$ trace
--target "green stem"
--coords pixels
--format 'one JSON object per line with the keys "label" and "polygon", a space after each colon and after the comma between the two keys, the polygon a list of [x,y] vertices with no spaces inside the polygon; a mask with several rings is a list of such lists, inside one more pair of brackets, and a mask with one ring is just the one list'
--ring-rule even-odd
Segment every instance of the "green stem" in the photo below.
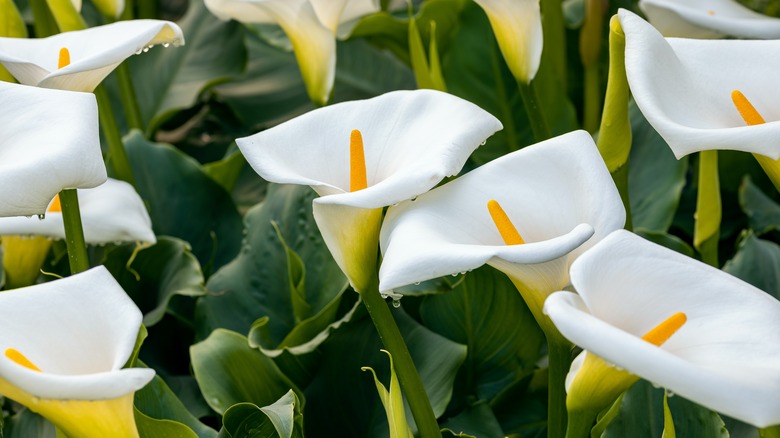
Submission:
{"label": "green stem", "polygon": [[426,392],[404,340],[387,304],[380,294],[378,288],[378,279],[374,280],[360,295],[385,347],[392,355],[395,368],[403,391],[419,431],[420,437],[425,438],[441,438],[441,432]]}
{"label": "green stem", "polygon": [[145,19],[153,19],[157,18],[157,0],[138,0],[138,18]]}
{"label": "green stem", "polygon": [[632,218],[629,191],[629,181],[628,177],[629,173],[629,162],[627,161],[615,170],[611,174],[619,193],[625,209],[626,214],[625,229],[629,231],[633,230]]}
{"label": "green stem", "polygon": [[134,87],[128,67],[126,63],[121,63],[116,70],[117,77],[119,84],[121,101],[129,128],[132,129],[144,130],[143,122]]}
{"label": "green stem", "polygon": [[548,438],[563,438],[566,434],[567,420],[566,397],[565,380],[570,368],[571,362],[571,344],[564,338],[560,334],[556,329],[552,330],[548,328],[545,331],[547,339],[549,359],[548,378]]}
{"label": "green stem", "polygon": [[759,436],[762,438],[780,438],[780,424],[775,426],[771,426],[766,428],[759,429]]}
{"label": "green stem", "polygon": [[599,64],[594,63],[585,67],[584,74],[584,106],[583,125],[585,130],[592,134],[598,130],[600,122],[601,110],[601,86]]}
{"label": "green stem", "polygon": [[574,412],[569,412],[568,416],[566,432],[566,438],[587,438],[590,436],[594,421],[598,414],[588,411],[576,411]]}
{"label": "green stem", "polygon": [[718,169],[718,150],[706,150],[699,153],[698,194],[696,208],[694,230],[694,246],[699,250],[703,262],[715,267],[719,267],[718,256],[718,246],[722,213]]}
{"label": "green stem", "polygon": [[99,108],[99,114],[100,126],[102,130],[109,149],[109,161],[114,171],[115,176],[119,179],[127,182],[135,186],[135,181],[130,163],[123,145],[122,139],[116,121],[108,94],[105,88],[101,85],[94,91],[96,96]]}
{"label": "green stem", "polygon": [[532,80],[531,84],[525,84],[518,81],[518,86],[530,124],[536,141],[539,142],[550,138],[550,130],[544,115],[539,104],[535,89]]}
{"label": "green stem", "polygon": [[562,0],[541,0],[542,22],[544,44],[541,63],[544,64],[550,63],[554,68],[549,70],[560,76],[558,78],[565,91],[567,85],[566,74],[566,39],[562,5]]}
{"label": "green stem", "polygon": [[64,189],[59,194],[65,231],[65,237],[71,272],[73,274],[85,271],[90,268],[81,219],[77,193],[76,189]]}

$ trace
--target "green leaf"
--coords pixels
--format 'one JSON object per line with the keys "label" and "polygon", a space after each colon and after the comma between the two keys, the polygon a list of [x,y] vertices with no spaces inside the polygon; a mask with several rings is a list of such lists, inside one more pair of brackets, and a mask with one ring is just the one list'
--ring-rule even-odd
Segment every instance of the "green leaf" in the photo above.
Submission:
{"label": "green leaf", "polygon": [[721,268],[726,272],[735,276],[772,295],[780,300],[780,246],[776,243],[758,238],[751,231],[745,231],[741,237],[736,254]]}
{"label": "green leaf", "polygon": [[651,231],[644,229],[636,229],[634,233],[652,242],[673,250],[690,257],[694,257],[694,249],[684,241],[678,237],[664,232]]}
{"label": "green leaf", "polygon": [[673,417],[668,404],[668,394],[664,392],[663,403],[663,414],[664,422],[663,420],[664,427],[662,435],[662,438],[676,438],[675,428],[673,420]]}
{"label": "green leaf", "polygon": [[748,175],[746,174],[739,189],[739,201],[742,209],[748,217],[751,229],[758,235],[764,234],[771,231],[780,229],[780,206],[772,199],[763,193],[760,188],[756,186]]}
{"label": "green leaf", "polygon": [[459,375],[457,387],[461,395],[475,396],[479,399],[490,400],[495,397],[510,384],[531,372],[540,356],[540,351],[545,342],[544,336],[514,285],[505,275],[491,267],[482,267],[466,274],[464,279],[451,292],[441,295],[426,296],[420,308],[420,314],[425,325],[437,333],[453,341],[467,346],[468,358]]}
{"label": "green leaf", "polygon": [[[482,438],[502,438],[506,436],[494,414],[487,402],[480,400],[480,401],[462,411],[458,415],[448,419],[442,426],[452,432],[454,436],[472,436]],[[457,435],[454,431],[458,431]]]}
{"label": "green leaf", "polygon": [[392,355],[386,350],[379,350],[388,355],[390,367],[390,378],[389,391],[379,379],[375,371],[370,367],[361,367],[361,371],[370,371],[373,377],[376,388],[385,411],[389,426],[390,438],[414,438],[407,422],[404,407],[404,399],[401,390],[400,383],[394,370]]}
{"label": "green leaf", "polygon": [[206,273],[223,265],[235,257],[240,249],[242,226],[241,219],[228,193],[205,173],[201,165],[191,158],[169,145],[149,142],[137,131],[133,131],[123,139],[136,179],[138,192],[147,203],[155,234],[174,236],[189,242],[195,255]]}
{"label": "green leaf", "polygon": [[12,416],[5,418],[3,426],[3,438],[56,438],[56,431],[55,426],[43,417],[25,408]]}
{"label": "green leaf", "polygon": [[[370,319],[366,316],[350,321],[334,332],[320,348],[320,366],[314,379],[306,390],[307,403],[316,408],[304,412],[307,430],[338,430],[341,437],[387,436],[388,426],[384,409],[376,393],[376,387],[359,369],[368,365],[380,375],[386,375],[390,372],[387,360],[379,351],[382,345]],[[456,374],[466,355],[466,348],[434,333],[416,322],[400,309],[394,309],[393,313],[412,356],[436,415],[442,415],[450,400]],[[407,421],[412,422],[411,414],[407,409],[406,414]]]}
{"label": "green leaf", "polygon": [[633,140],[629,160],[629,190],[633,225],[635,229],[642,229],[655,232],[666,232],[670,227],[679,204],[688,168],[687,156],[678,161],[673,155],[669,146],[647,121],[632,101],[629,108],[631,121]]}
{"label": "green leaf", "polygon": [[245,337],[237,333],[222,329],[217,329],[207,339],[190,347],[190,353],[194,375],[209,406],[222,415],[230,406],[243,402],[248,402],[263,406],[273,403],[291,389],[300,394],[300,392],[290,380],[283,374],[272,360],[256,350],[250,348]]}
{"label": "green leaf", "polygon": [[136,409],[135,414],[136,425],[140,436],[146,437],[163,438],[198,438],[198,435],[191,429],[185,425],[176,421],[155,419],[148,416]]}
{"label": "green leaf", "polygon": [[[664,428],[664,410],[663,406],[664,390],[656,388],[646,381],[639,381],[625,393],[620,408],[620,412],[601,436],[605,438],[623,438],[627,437],[638,438],[655,438],[662,436]],[[674,420],[674,427],[678,435],[689,437],[713,437],[728,438],[729,435],[722,420],[719,415],[705,408],[678,396],[669,397],[669,408]]]}
{"label": "green leaf", "polygon": [[109,253],[103,263],[143,312],[145,326],[152,326],[164,316],[169,302],[174,295],[199,296],[206,294],[203,275],[199,263],[191,251],[188,243],[173,237],[160,236],[156,244],[150,247],[137,251],[135,245],[124,245],[117,247]]}
{"label": "green leaf", "polygon": [[270,406],[260,407],[250,403],[240,403],[230,407],[225,413],[223,420],[223,428],[219,433],[219,438],[269,437],[290,438],[303,436],[302,427],[302,416],[300,412],[300,404],[294,392],[291,390]]}
{"label": "green leaf", "polygon": [[213,180],[222,186],[228,192],[232,192],[236,185],[241,173],[247,162],[244,156],[233,146],[235,148],[231,154],[221,160],[205,164],[203,168],[206,174]]}
{"label": "green leaf", "polygon": [[[185,425],[191,430],[195,432],[199,438],[214,438],[217,432],[202,423],[194,416],[190,412],[168,386],[159,375],[156,375],[151,382],[135,393],[134,402],[137,412],[142,414],[149,419],[168,420]],[[145,366],[142,362],[135,366]]]}
{"label": "green leaf", "polygon": [[133,57],[129,60],[131,75],[134,81],[137,98],[147,133],[152,133],[167,119],[176,112],[193,106],[202,92],[214,84],[225,81],[242,73],[246,65],[246,52],[243,42],[243,27],[235,21],[224,22],[218,19],[207,10],[203,2],[195,1],[190,3],[186,14],[179,23],[186,38],[186,44],[180,47],[164,49],[160,46],[141,56]]}
{"label": "green leaf", "polygon": [[[305,269],[304,297],[312,316],[327,310],[330,316],[318,321],[319,327],[309,329],[312,336],[324,329],[336,318],[333,301],[339,300],[347,286],[347,281],[325,246],[311,212],[311,203],[315,193],[309,187],[271,184],[265,201],[251,210],[245,217],[247,233],[242,250],[238,257],[210,278],[206,286],[212,294],[199,299],[197,307],[198,332],[201,337],[218,327],[226,328],[246,334],[258,318],[267,316],[268,342],[262,344],[267,347],[280,346],[300,321],[296,321],[293,305],[293,294],[290,283],[291,261],[293,271]],[[279,239],[279,235],[290,241],[288,247]],[[288,250],[297,254],[288,261]],[[274,221],[278,226],[279,234],[274,228]]]}
{"label": "green leaf", "polygon": [[388,92],[401,89],[416,89],[414,75],[407,66],[387,52],[379,50],[364,40],[359,39],[337,43],[337,61],[336,80],[334,88],[334,102],[338,102],[369,98]]}

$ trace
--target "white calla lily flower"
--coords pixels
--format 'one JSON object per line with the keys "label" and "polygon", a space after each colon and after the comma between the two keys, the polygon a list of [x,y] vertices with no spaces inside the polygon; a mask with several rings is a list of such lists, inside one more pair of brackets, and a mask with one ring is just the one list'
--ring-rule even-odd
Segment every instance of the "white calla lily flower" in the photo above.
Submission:
{"label": "white calla lily flower", "polygon": [[540,0],[474,0],[486,12],[500,49],[509,68],[515,78],[528,85],[536,74],[539,68],[543,46],[543,37],[540,6]]}
{"label": "white calla lily flower", "polygon": [[474,104],[448,94],[431,90],[391,92],[368,100],[345,102],[315,110],[270,129],[236,141],[246,159],[259,175],[271,182],[309,185],[321,196],[314,201],[314,215],[325,241],[337,262],[357,290],[363,290],[369,278],[374,275],[382,208],[419,195],[432,188],[445,177],[458,173],[471,153],[491,135],[502,127],[498,120]]}
{"label": "white calla lily flower", "polygon": [[231,19],[246,23],[276,23],[282,28],[290,40],[310,99],[318,105],[325,105],[329,99],[335,78],[336,58],[336,36],[346,37],[351,30],[357,18],[380,10],[378,0],[205,0],[206,7],[215,15],[224,20]]}
{"label": "white calla lily flower", "polygon": [[[780,158],[780,104],[780,90],[773,82],[780,67],[780,58],[768,55],[780,49],[780,41],[710,40],[699,40],[664,38],[650,24],[629,11],[619,10],[619,17],[626,39],[625,63],[628,81],[635,101],[646,118],[666,141],[677,158],[702,150],[725,149],[744,151],[762,155],[775,159]],[[736,90],[742,91],[769,123],[748,127],[732,99],[732,93]]]}
{"label": "white calla lily flower", "polygon": [[[622,227],[625,221],[625,212],[617,190],[590,135],[584,131],[575,131],[517,151],[492,161],[445,185],[388,210],[381,232],[380,244],[384,257],[380,270],[380,291],[387,292],[402,286],[442,276],[471,270],[488,263],[508,275],[515,283],[538,321],[546,295],[569,284],[568,266],[583,252],[611,232]],[[509,229],[513,225],[519,236],[517,243],[510,244],[488,206],[489,200],[497,200],[506,213]]]}
{"label": "white calla lily flower", "polygon": [[[586,356],[576,359],[569,377],[568,407],[587,405],[587,400],[600,398],[604,383],[632,373],[707,407],[759,427],[780,424],[780,302],[753,286],[710,266],[647,241],[627,231],[617,231],[585,253],[571,267],[572,283],[578,293],[556,292],[547,299],[544,310],[564,336],[587,351]],[[595,366],[587,363],[593,354],[610,365]]]}
{"label": "white calla lily flower", "polygon": [[123,369],[133,350],[142,319],[142,313],[103,266],[67,278],[0,294],[0,372],[0,393],[24,405],[47,418],[70,437],[138,437],[133,415],[133,393],[148,383],[155,374],[153,370],[136,368]]}
{"label": "white calla lily flower", "polygon": [[780,19],[758,13],[733,0],[640,0],[639,5],[651,24],[665,36],[670,37],[699,38],[719,38],[727,36],[756,39],[780,39]]}
{"label": "white calla lily flower", "polygon": [[0,82],[0,119],[3,127],[0,139],[0,186],[2,190],[0,197],[0,217],[44,214],[51,200],[63,189],[96,187],[106,181],[107,177],[99,142],[97,104],[93,94],[43,89],[4,82]]}
{"label": "white calla lily flower", "polygon": [[[45,38],[34,39],[0,38],[0,63],[22,84],[48,88],[90,92],[126,58],[151,46],[159,44],[184,45],[182,30],[175,23],[159,20],[131,20],[123,21],[78,31],[66,32]],[[64,63],[61,57],[61,49],[67,49],[69,63]]]}
{"label": "white calla lily flower", "polygon": [[[140,242],[152,244],[156,243],[156,237],[152,229],[152,223],[141,198],[129,183],[109,178],[104,184],[92,189],[78,190],[78,196],[85,240],[88,244],[102,244],[118,242]],[[62,215],[58,200],[54,201],[43,218],[19,217],[0,218],[0,235],[37,235],[60,239],[66,238]]]}

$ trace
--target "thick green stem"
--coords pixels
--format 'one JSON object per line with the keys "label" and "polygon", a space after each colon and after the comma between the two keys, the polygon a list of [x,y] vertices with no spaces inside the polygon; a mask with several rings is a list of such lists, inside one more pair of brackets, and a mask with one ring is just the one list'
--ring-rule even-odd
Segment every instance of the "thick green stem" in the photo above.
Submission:
{"label": "thick green stem", "polygon": [[129,128],[144,131],[143,119],[137,101],[134,87],[128,67],[126,63],[122,63],[115,69],[119,84],[121,101]]}
{"label": "thick green stem", "polygon": [[574,412],[569,412],[568,416],[566,432],[566,438],[589,438],[595,420],[598,414],[590,411],[576,411]]}
{"label": "thick green stem", "polygon": [[718,254],[718,246],[722,213],[718,169],[718,150],[706,150],[699,153],[698,194],[696,208],[694,230],[694,245],[701,254],[702,261],[715,267],[719,267]]}
{"label": "thick green stem", "polygon": [[583,126],[585,130],[592,134],[598,130],[600,122],[601,112],[601,83],[600,72],[598,63],[594,63],[584,68],[584,103]]}
{"label": "thick green stem", "polygon": [[544,46],[541,60],[542,64],[549,64],[554,67],[548,71],[555,72],[561,85],[565,89],[567,85],[566,74],[566,40],[562,4],[562,0],[541,0],[542,21]]}
{"label": "thick green stem", "polygon": [[135,186],[135,181],[130,163],[123,145],[122,139],[116,122],[108,93],[102,85],[95,90],[95,96],[96,96],[99,108],[99,116],[100,126],[108,145],[109,153],[109,162],[114,171],[115,176],[119,179],[127,182]]}
{"label": "thick green stem", "polygon": [[549,359],[548,378],[548,438],[562,438],[566,435],[567,423],[566,394],[565,384],[565,380],[570,368],[571,362],[571,344],[564,338],[560,334],[556,329],[552,330],[548,328],[545,331],[547,339]]}
{"label": "thick green stem", "polygon": [[391,353],[396,371],[403,391],[419,431],[419,436],[423,438],[441,438],[440,429],[424,387],[398,327],[387,304],[378,291],[378,279],[363,291],[359,293],[368,312],[386,349]]}
{"label": "thick green stem", "polygon": [[59,194],[65,231],[65,237],[71,272],[73,274],[85,271],[90,268],[81,219],[77,193],[76,189],[64,189]]}
{"label": "thick green stem", "polygon": [[538,101],[537,95],[532,80],[531,84],[525,84],[518,81],[518,86],[524,105],[526,113],[534,135],[535,140],[538,142],[546,140],[551,136],[549,127]]}

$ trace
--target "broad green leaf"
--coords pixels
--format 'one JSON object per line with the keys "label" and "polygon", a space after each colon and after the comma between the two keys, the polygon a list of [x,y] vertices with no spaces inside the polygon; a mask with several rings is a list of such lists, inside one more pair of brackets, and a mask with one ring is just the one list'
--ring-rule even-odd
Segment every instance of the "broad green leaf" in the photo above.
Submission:
{"label": "broad green leaf", "polygon": [[41,416],[23,407],[23,409],[12,416],[4,418],[3,429],[3,438],[55,438],[57,434],[54,425]]}
{"label": "broad green leaf", "polygon": [[[304,412],[304,418],[307,430],[338,430],[341,437],[382,437],[388,435],[388,426],[384,409],[377,395],[374,383],[359,370],[364,366],[370,366],[380,375],[389,375],[389,367],[385,356],[378,351],[383,347],[371,320],[366,314],[345,324],[331,335],[320,347],[320,366],[315,377],[306,390],[307,403],[313,408]],[[435,414],[442,415],[450,400],[456,374],[466,355],[466,347],[448,340],[432,332],[412,319],[402,309],[392,309],[393,313],[419,372]],[[413,419],[410,412],[406,410],[407,421],[411,424]]]}
{"label": "broad green leaf", "polygon": [[[247,233],[242,250],[238,257],[210,278],[206,287],[213,293],[199,299],[197,310],[199,335],[203,337],[216,327],[227,328],[242,333],[248,333],[255,320],[268,316],[266,349],[280,346],[297,325],[293,308],[293,295],[301,292],[290,290],[288,252],[278,235],[282,235],[303,265],[293,265],[293,269],[305,269],[305,301],[310,307],[312,316],[324,311],[330,312],[330,317],[319,321],[320,327],[308,329],[312,336],[322,330],[336,318],[335,309],[331,303],[339,299],[346,289],[347,281],[325,246],[311,212],[311,203],[315,193],[307,187],[271,184],[265,202],[251,209],[245,218]],[[275,230],[274,223],[278,226],[279,233]]]}
{"label": "broad green leaf", "polygon": [[650,241],[668,248],[690,257],[694,257],[694,252],[693,248],[677,236],[665,233],[665,232],[650,231],[645,229],[639,229],[634,232],[640,236]]}
{"label": "broad green leaf", "polygon": [[291,390],[270,406],[260,407],[250,403],[240,403],[230,407],[225,413],[223,420],[223,427],[218,438],[267,437],[291,438],[303,436],[302,425],[302,416],[300,412],[300,404],[294,392]]}
{"label": "broad green leaf", "polygon": [[235,148],[228,156],[219,161],[208,163],[203,166],[204,170],[208,176],[223,187],[227,192],[232,192],[236,184],[243,169],[247,163],[245,157]]}
{"label": "broad green leaf", "polygon": [[468,359],[459,374],[457,382],[458,394],[464,396],[475,396],[479,399],[490,400],[495,397],[510,384],[531,372],[540,356],[540,351],[545,342],[543,334],[515,287],[505,275],[490,267],[482,267],[466,274],[464,279],[451,292],[440,295],[426,296],[420,308],[420,314],[425,325],[437,333],[453,341],[466,345],[468,349]]}
{"label": "broad green leaf", "polygon": [[123,140],[132,165],[138,191],[148,206],[155,234],[175,236],[188,242],[206,274],[232,260],[237,254],[240,248],[242,228],[241,219],[228,193],[205,173],[201,165],[191,158],[169,145],[149,142],[137,131],[133,131]]}
{"label": "broad green leaf", "polygon": [[[134,402],[137,412],[142,414],[150,419],[164,420],[168,420],[185,425],[191,430],[195,432],[199,438],[212,438],[216,436],[216,431],[200,422],[184,405],[158,374],[152,381],[143,388],[135,393]],[[142,363],[135,366],[145,366]]]}
{"label": "broad green leaf", "polygon": [[165,313],[169,302],[174,295],[199,296],[206,294],[203,275],[199,263],[191,251],[188,243],[174,237],[160,236],[156,244],[136,252],[135,245],[124,245],[117,247],[109,253],[103,263],[144,313],[144,325],[151,326],[158,322]]}
{"label": "broad green leaf", "polygon": [[[638,438],[657,438],[662,436],[664,428],[664,410],[663,406],[664,390],[656,388],[646,381],[639,381],[625,393],[620,408],[620,412],[601,436],[605,438],[623,438],[627,437]],[[718,414],[678,396],[673,396],[668,399],[670,411],[674,419],[674,427],[678,435],[686,437],[697,437],[728,438],[729,435],[722,420]]]}
{"label": "broad green leaf", "polygon": [[154,132],[160,124],[176,112],[193,106],[202,92],[211,86],[237,76],[242,73],[246,65],[247,54],[243,44],[243,27],[235,21],[225,22],[218,19],[208,11],[202,1],[189,2],[187,13],[179,23],[187,40],[184,46],[173,48],[157,47],[140,56],[131,58],[129,62],[138,102],[148,133]]}
{"label": "broad green leaf", "polygon": [[454,436],[472,436],[482,438],[504,438],[506,435],[503,431],[490,406],[487,402],[481,400],[473,405],[469,406],[457,415],[449,419],[443,423],[442,427],[452,431]]}
{"label": "broad green leaf", "polygon": [[667,144],[646,120],[632,101],[629,108],[631,120],[633,141],[629,159],[629,189],[632,219],[634,228],[657,232],[666,232],[672,223],[685,184],[688,161],[687,157],[677,161]]}
{"label": "broad green leaf", "polygon": [[395,90],[416,88],[413,74],[407,66],[387,52],[379,50],[362,39],[340,42],[337,46],[337,63],[334,102],[338,102],[369,98]]}
{"label": "broad green leaf", "polygon": [[136,409],[135,416],[136,423],[140,436],[144,437],[165,438],[198,438],[198,435],[191,429],[185,425],[176,421],[155,419],[148,416]]}
{"label": "broad green leaf", "polygon": [[194,375],[209,406],[222,415],[229,407],[238,403],[249,402],[261,406],[272,404],[291,389],[301,394],[293,383],[282,373],[272,360],[256,350],[250,348],[245,337],[237,333],[222,329],[217,329],[205,340],[189,347]]}
{"label": "broad green leaf", "polygon": [[474,103],[495,116],[502,122],[503,128],[487,140],[486,144],[478,148],[471,157],[476,164],[482,164],[534,142],[525,114],[525,110],[514,79],[504,62],[487,18],[479,6],[469,3],[465,7],[461,16],[461,22],[448,51],[442,53],[442,65],[449,92]]}
{"label": "broad green leaf", "polygon": [[386,350],[380,350],[384,353],[388,355],[390,367],[390,378],[389,391],[379,379],[375,371],[370,367],[361,367],[361,371],[370,371],[373,377],[376,388],[385,411],[386,416],[389,424],[389,434],[390,438],[414,438],[407,422],[404,407],[404,400],[399,381],[395,372],[394,368],[392,355]]}
{"label": "broad green leaf", "polygon": [[770,241],[758,238],[751,231],[745,231],[742,236],[735,255],[723,265],[723,270],[759,288],[780,299],[780,245]]}
{"label": "broad green leaf", "polygon": [[743,180],[739,190],[739,201],[743,211],[748,217],[751,229],[758,235],[764,234],[771,231],[780,229],[780,205],[773,200],[758,188],[752,181],[748,174]]}

